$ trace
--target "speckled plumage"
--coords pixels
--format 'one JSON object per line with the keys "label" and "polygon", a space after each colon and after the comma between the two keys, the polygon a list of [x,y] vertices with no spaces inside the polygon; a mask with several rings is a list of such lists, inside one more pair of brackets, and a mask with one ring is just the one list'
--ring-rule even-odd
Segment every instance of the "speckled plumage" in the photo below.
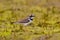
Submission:
{"label": "speckled plumage", "polygon": [[33,21],[34,15],[30,15],[29,17],[19,21],[15,22],[16,23],[20,24],[18,23],[20,23],[24,25],[28,25],[29,24]]}

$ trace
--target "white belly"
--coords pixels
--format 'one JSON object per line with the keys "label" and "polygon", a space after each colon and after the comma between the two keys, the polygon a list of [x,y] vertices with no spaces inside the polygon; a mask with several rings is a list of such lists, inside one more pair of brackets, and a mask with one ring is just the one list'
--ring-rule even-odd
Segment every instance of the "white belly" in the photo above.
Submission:
{"label": "white belly", "polygon": [[29,25],[32,21],[30,21],[30,22],[22,24],[25,26]]}

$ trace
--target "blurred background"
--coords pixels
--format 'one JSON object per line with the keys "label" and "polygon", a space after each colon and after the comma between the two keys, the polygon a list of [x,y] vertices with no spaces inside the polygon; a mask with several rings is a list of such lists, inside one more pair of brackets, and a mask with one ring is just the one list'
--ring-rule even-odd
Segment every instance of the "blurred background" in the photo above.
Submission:
{"label": "blurred background", "polygon": [[[60,0],[0,0],[0,40],[60,40]],[[34,14],[35,16],[35,17],[32,23],[30,24],[32,25],[24,26],[20,24],[13,24],[13,22],[15,22],[19,20],[23,19],[30,15],[30,14]],[[46,36],[43,36],[44,35]]]}

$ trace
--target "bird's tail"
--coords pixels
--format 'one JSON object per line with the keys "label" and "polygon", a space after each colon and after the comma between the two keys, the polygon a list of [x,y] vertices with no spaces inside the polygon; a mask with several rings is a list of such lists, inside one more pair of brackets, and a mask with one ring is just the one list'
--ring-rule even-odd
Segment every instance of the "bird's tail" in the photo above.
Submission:
{"label": "bird's tail", "polygon": [[20,22],[11,22],[11,24],[18,24]]}

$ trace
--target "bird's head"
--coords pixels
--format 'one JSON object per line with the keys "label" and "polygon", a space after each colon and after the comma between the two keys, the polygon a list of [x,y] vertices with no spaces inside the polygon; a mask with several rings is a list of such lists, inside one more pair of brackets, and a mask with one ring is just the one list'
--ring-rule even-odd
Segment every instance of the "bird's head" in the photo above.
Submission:
{"label": "bird's head", "polygon": [[30,20],[33,20],[35,16],[33,15],[35,14],[32,14],[29,16]]}

